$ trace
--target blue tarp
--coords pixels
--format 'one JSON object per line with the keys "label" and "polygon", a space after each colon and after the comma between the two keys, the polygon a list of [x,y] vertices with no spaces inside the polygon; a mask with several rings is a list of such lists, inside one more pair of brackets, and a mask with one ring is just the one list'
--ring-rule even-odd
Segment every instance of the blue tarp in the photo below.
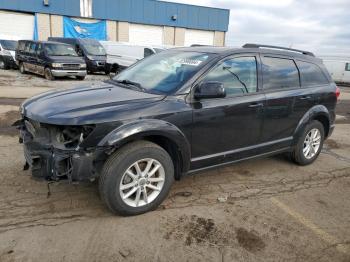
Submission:
{"label": "blue tarp", "polygon": [[107,38],[106,25],[106,21],[102,21],[94,23],[82,23],[67,17],[64,17],[63,21],[64,37],[69,38],[87,38],[101,40],[106,40]]}
{"label": "blue tarp", "polygon": [[37,18],[37,14],[35,14],[34,21],[34,29],[33,36],[33,40],[39,40],[38,33],[38,29]]}

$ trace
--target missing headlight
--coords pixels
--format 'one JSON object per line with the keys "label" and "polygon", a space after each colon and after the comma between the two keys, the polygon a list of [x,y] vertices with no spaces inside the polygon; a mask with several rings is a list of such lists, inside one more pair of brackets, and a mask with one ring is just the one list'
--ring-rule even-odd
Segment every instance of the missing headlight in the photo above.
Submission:
{"label": "missing headlight", "polygon": [[93,131],[94,127],[95,126],[89,125],[85,125],[87,126],[67,126],[60,128],[59,127],[59,132],[57,132],[57,141],[62,144],[67,148],[69,149],[73,149],[77,148],[84,139],[88,137],[89,134]]}

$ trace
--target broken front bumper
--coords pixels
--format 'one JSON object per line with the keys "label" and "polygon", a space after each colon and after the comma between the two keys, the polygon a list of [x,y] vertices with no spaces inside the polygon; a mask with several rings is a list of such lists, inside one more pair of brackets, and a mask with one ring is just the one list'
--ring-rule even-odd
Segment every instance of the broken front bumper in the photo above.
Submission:
{"label": "broken front bumper", "polygon": [[78,147],[74,149],[64,149],[56,147],[54,143],[50,143],[48,139],[41,137],[37,137],[27,130],[24,124],[20,128],[20,137],[19,142],[23,144],[24,154],[27,164],[27,166],[31,168],[33,177],[42,178],[49,180],[53,180],[68,179],[72,181],[92,180],[98,176],[97,168],[94,164],[100,155],[104,153],[103,149],[86,150]]}

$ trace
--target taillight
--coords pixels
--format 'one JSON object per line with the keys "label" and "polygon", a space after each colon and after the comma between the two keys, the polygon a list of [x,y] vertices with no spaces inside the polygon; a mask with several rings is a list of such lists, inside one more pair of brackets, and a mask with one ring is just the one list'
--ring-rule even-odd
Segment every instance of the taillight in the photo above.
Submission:
{"label": "taillight", "polygon": [[338,87],[336,87],[336,91],[335,92],[337,100],[338,101],[339,100],[340,92],[340,88]]}

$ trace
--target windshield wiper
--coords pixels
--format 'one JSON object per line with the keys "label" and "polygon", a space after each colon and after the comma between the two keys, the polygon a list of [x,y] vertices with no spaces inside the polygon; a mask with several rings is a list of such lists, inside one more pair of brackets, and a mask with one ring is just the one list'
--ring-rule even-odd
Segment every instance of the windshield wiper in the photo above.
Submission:
{"label": "windshield wiper", "polygon": [[118,83],[119,83],[123,84],[127,86],[131,86],[135,87],[139,90],[145,92],[146,92],[146,89],[141,86],[141,84],[136,82],[125,79],[121,80],[112,80],[114,81]]}

